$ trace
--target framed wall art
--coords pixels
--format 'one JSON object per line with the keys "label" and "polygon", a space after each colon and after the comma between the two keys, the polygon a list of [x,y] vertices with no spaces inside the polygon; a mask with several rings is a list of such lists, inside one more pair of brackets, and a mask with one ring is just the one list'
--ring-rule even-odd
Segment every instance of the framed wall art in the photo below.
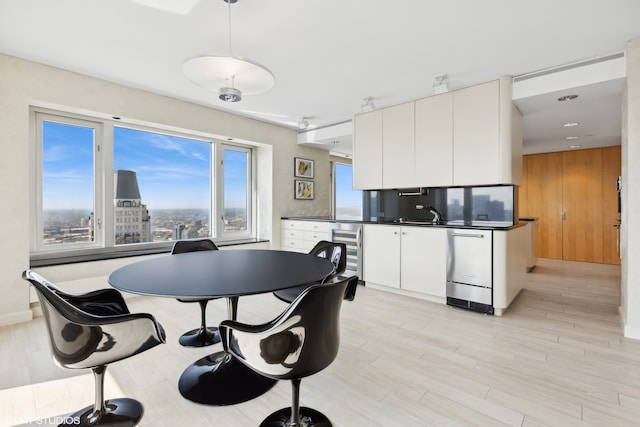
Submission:
{"label": "framed wall art", "polygon": [[314,178],[314,162],[315,161],[301,158],[295,158],[294,171],[294,176],[300,178],[306,178],[310,179]]}
{"label": "framed wall art", "polygon": [[295,194],[295,199],[300,200],[314,200],[314,181],[294,180]]}

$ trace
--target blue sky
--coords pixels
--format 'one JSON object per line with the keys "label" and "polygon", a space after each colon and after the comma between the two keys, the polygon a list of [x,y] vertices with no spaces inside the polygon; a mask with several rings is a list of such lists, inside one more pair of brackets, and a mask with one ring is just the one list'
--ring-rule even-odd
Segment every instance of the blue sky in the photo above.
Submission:
{"label": "blue sky", "polygon": [[[114,168],[136,171],[142,199],[149,209],[182,208],[206,208],[210,205],[211,143],[119,127],[114,127]],[[93,129],[59,123],[43,122],[43,166],[44,180],[43,197],[44,209],[91,209],[93,194]],[[232,207],[244,206],[246,194],[246,156],[245,152],[227,151],[225,158],[225,205]]]}
{"label": "blue sky", "polygon": [[114,169],[136,171],[142,201],[150,209],[183,208],[207,208],[210,204],[211,145],[206,142],[119,127],[114,127]]}
{"label": "blue sky", "polygon": [[[136,172],[143,203],[150,209],[208,208],[210,201],[211,144],[207,142],[114,126],[114,169],[132,170]],[[43,192],[44,209],[92,209],[93,187],[93,129],[44,121],[43,128],[44,187]],[[246,152],[226,150],[225,155],[225,207],[244,207],[246,198]],[[336,164],[337,198],[340,205],[346,207],[362,207],[361,191],[352,191],[351,166]]]}
{"label": "blue sky", "polygon": [[43,129],[43,209],[82,209],[91,210],[93,205],[93,129],[76,126],[72,126],[49,122],[43,122]]}
{"label": "blue sky", "polygon": [[339,206],[344,207],[362,207],[362,191],[354,191],[352,188],[352,166],[336,163],[336,201]]}

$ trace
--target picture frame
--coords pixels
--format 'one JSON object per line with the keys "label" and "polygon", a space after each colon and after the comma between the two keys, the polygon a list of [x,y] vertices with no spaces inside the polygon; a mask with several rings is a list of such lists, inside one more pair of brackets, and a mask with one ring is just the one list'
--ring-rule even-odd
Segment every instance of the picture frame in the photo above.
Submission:
{"label": "picture frame", "polygon": [[299,158],[296,157],[294,160],[294,176],[300,178],[314,179],[314,161],[309,159]]}
{"label": "picture frame", "polygon": [[297,200],[314,200],[314,181],[298,180],[294,180],[294,198]]}

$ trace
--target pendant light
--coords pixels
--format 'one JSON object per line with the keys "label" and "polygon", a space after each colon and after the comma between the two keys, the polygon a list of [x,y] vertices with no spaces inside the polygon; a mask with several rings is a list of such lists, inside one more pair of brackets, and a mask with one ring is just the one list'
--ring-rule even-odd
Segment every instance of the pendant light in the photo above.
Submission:
{"label": "pendant light", "polygon": [[226,102],[237,102],[241,100],[243,95],[252,95],[264,92],[272,88],[276,82],[272,73],[261,65],[238,56],[233,56],[231,46],[231,4],[238,0],[224,0],[228,5],[229,52],[227,56],[213,55],[200,56],[186,61],[182,68],[186,77],[202,88],[218,93],[219,99]]}

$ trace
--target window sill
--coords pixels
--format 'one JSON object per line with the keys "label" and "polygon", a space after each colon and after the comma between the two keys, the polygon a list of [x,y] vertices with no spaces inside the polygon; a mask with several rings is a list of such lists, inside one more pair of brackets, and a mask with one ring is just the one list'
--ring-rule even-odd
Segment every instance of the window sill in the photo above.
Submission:
{"label": "window sill", "polygon": [[[45,257],[41,255],[36,257],[32,255],[30,261],[30,268],[62,265],[124,258],[159,254],[171,252],[171,247],[165,246],[161,247],[124,250],[89,253],[57,254],[49,254]],[[235,246],[259,243],[265,243],[270,241],[263,239],[248,239],[240,241],[226,242],[215,243],[220,248],[230,246]]]}

